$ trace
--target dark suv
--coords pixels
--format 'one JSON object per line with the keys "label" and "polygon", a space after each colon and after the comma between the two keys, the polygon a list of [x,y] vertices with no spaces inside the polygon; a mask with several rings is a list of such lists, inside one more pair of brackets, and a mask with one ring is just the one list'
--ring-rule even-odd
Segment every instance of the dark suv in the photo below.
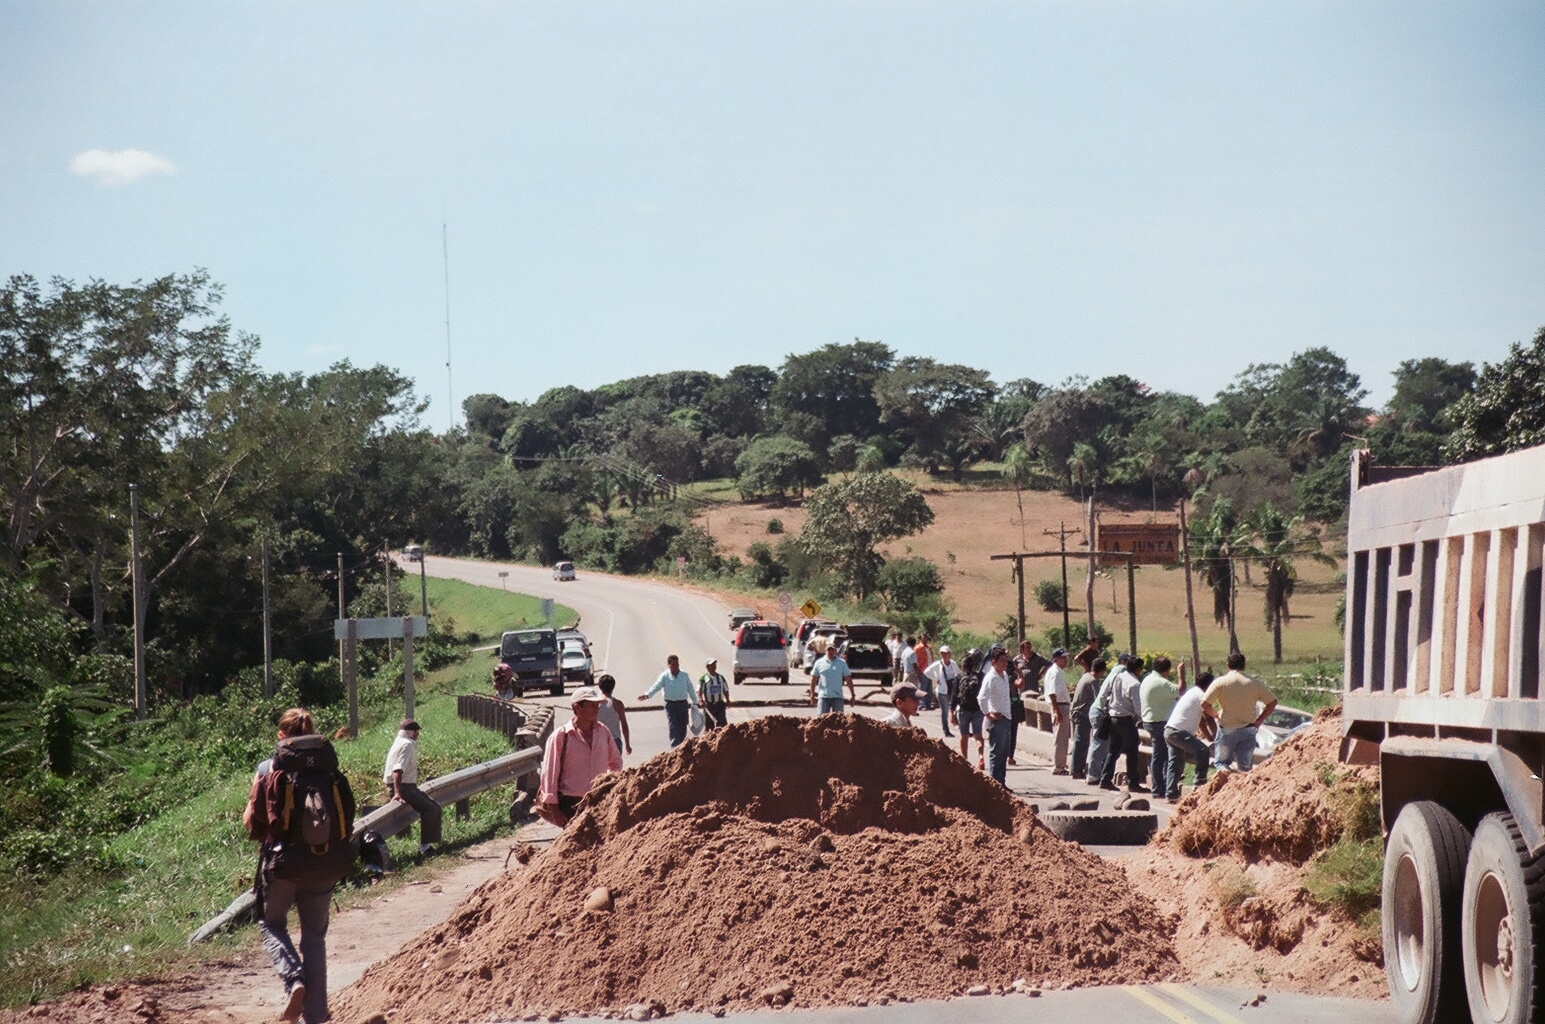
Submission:
{"label": "dark suv", "polygon": [[532,688],[546,688],[553,696],[563,696],[564,684],[561,674],[557,633],[551,627],[504,632],[500,644],[500,661],[512,668],[512,681],[517,692]]}

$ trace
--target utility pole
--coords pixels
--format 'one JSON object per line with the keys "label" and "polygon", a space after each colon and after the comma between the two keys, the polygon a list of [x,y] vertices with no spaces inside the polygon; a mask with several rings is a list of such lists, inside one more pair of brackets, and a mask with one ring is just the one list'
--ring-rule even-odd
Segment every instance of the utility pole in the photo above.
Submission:
{"label": "utility pole", "polygon": [[[389,618],[393,617],[392,602],[392,569],[393,565],[388,548],[383,544],[382,556],[385,575],[385,600],[386,616]],[[388,662],[393,654],[393,638],[387,637],[388,649]]]}
{"label": "utility pole", "polygon": [[1089,560],[1086,584],[1086,599],[1087,635],[1091,637],[1095,635],[1094,600],[1094,581],[1097,570],[1097,557],[1095,553],[1097,545],[1096,520],[1092,488],[1087,503],[1087,530],[1086,537],[1089,547]]}
{"label": "utility pole", "polygon": [[131,516],[131,578],[133,594],[135,695],[135,711],[137,720],[143,721],[147,715],[147,697],[146,670],[144,656],[144,628],[145,616],[139,536],[139,508],[137,484],[130,484]]}
{"label": "utility pole", "polygon": [[[337,616],[339,620],[345,619],[345,600],[344,561],[343,553],[339,552],[337,556],[338,588],[338,611]],[[347,650],[345,641],[340,641],[340,668],[341,680],[347,684],[348,675],[345,668],[347,657],[352,651]]]}
{"label": "utility pole", "polygon": [[[1061,567],[1061,582],[1064,640],[1063,645],[1066,649],[1071,647],[1070,632],[1070,615],[1068,595],[1067,562],[1066,540],[1069,535],[1080,533],[1078,529],[1068,530],[1064,523],[1059,523],[1058,531],[1042,530],[1044,536],[1058,536]],[[1093,637],[1092,626],[1088,636]]]}
{"label": "utility pole", "polygon": [[272,674],[272,644],[268,537],[265,532],[261,542],[263,610],[264,691],[265,699],[271,699],[274,694]]}

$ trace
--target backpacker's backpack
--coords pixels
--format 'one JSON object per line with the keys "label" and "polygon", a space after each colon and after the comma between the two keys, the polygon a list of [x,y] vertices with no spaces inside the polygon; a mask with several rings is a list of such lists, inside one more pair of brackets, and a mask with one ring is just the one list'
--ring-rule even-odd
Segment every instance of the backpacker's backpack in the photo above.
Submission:
{"label": "backpacker's backpack", "polygon": [[295,737],[281,745],[275,756],[274,771],[283,773],[278,783],[278,806],[273,817],[270,849],[274,874],[287,880],[336,881],[347,875],[359,853],[351,838],[356,803],[346,778],[337,767],[336,753],[323,736]]}

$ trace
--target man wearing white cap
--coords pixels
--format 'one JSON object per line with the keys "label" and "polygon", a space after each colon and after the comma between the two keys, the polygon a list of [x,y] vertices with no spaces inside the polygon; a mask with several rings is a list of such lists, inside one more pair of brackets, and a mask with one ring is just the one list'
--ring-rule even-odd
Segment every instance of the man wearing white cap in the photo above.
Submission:
{"label": "man wearing white cap", "polygon": [[609,698],[596,686],[585,686],[576,690],[572,698],[573,718],[549,737],[545,750],[539,784],[537,813],[545,820],[561,826],[566,825],[597,777],[606,772],[621,770],[623,761],[610,731],[598,722],[601,707]]}

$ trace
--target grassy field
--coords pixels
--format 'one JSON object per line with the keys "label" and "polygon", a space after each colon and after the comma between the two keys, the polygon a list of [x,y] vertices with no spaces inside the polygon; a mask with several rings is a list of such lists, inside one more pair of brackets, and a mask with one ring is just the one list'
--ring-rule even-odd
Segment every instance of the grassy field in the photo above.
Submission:
{"label": "grassy field", "polygon": [[[479,643],[496,642],[504,631],[543,623],[539,598],[524,594],[478,586],[454,580],[428,578],[427,584],[431,610],[438,619],[451,621],[454,633],[471,635]],[[578,617],[574,609],[555,603],[553,621],[559,625],[571,623]]]}
{"label": "grassy field", "polygon": [[[1060,529],[1083,531],[1087,522],[1087,507],[1056,492],[1006,490],[994,466],[973,469],[961,484],[903,472],[923,493],[937,520],[923,532],[882,548],[887,557],[918,555],[933,561],[942,570],[955,628],[970,635],[999,638],[1003,620],[1017,611],[1018,600],[1010,563],[991,556],[1013,552],[1055,552]],[[1282,691],[1283,702],[1312,709],[1335,700],[1321,689],[1335,686],[1341,672],[1342,632],[1334,617],[1345,559],[1335,537],[1326,537],[1325,548],[1335,565],[1299,559],[1299,582],[1283,637],[1284,662],[1274,665],[1272,637],[1264,621],[1264,593],[1259,572],[1242,578],[1237,596],[1237,631],[1251,671]],[[769,520],[778,519],[784,535],[797,536],[806,516],[799,503],[742,502],[729,480],[695,484],[693,493],[704,500],[696,517],[725,552],[743,557],[754,542],[776,543],[780,535],[768,533]],[[1136,572],[1137,650],[1147,656],[1189,657],[1191,647],[1184,572],[1177,568],[1139,567]],[[1094,617],[1115,636],[1118,649],[1129,647],[1129,603],[1125,568],[1101,568],[1094,577]],[[1196,578],[1192,580],[1201,663],[1221,669],[1229,645],[1226,631],[1213,621],[1211,592]],[[1033,638],[1062,625],[1062,614],[1043,611],[1034,600],[1034,588],[1043,579],[1060,579],[1059,558],[1045,557],[1026,560],[1026,630]],[[1161,505],[1155,511],[1145,503],[1103,503],[1095,501],[1098,523],[1122,523],[1178,519],[1178,508]],[[1068,558],[1069,611],[1075,623],[1084,619],[1087,558]],[[752,607],[776,615],[776,591],[723,590],[726,605]],[[1081,531],[1069,537],[1068,550],[1075,555],[1085,540]],[[810,594],[793,593],[795,607]]]}
{"label": "grassy field", "polygon": [[[195,948],[186,945],[188,935],[251,885],[257,847],[247,840],[239,822],[251,778],[246,773],[210,779],[194,793],[167,793],[167,811],[107,844],[123,869],[111,876],[75,869],[40,885],[12,883],[0,891],[0,1005],[16,1006],[86,984],[188,969],[203,961],[228,958],[234,949],[257,950],[256,931],[250,925]],[[424,728],[420,743],[420,770],[429,778],[509,752],[504,738],[457,718],[455,695],[486,690],[488,666],[484,657],[470,656],[418,679],[415,716]],[[360,804],[379,804],[385,799],[379,771],[403,710],[375,683],[375,697],[362,699],[360,736],[334,744]],[[446,581],[430,580],[432,615],[455,620],[458,630],[492,638],[523,617],[539,622],[538,599]],[[508,789],[474,796],[467,821],[446,813],[442,855],[487,839],[508,828]],[[402,870],[382,885],[402,885],[421,872],[416,829],[390,841],[392,856]],[[358,879],[339,888],[341,905],[381,892]],[[154,778],[157,766],[140,762],[128,770]]]}

